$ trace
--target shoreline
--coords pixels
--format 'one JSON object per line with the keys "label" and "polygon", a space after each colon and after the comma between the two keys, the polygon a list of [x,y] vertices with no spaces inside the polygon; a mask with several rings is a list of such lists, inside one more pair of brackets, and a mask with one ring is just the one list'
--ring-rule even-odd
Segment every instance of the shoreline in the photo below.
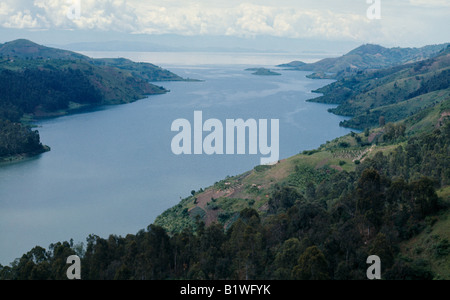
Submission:
{"label": "shoreline", "polygon": [[9,156],[5,157],[0,157],[0,167],[17,163],[26,161],[32,159],[33,159],[40,155],[51,151],[51,147],[47,146],[48,145],[43,145],[43,149],[40,151],[36,151],[28,153],[23,153]]}
{"label": "shoreline", "polygon": [[[71,111],[59,116],[53,116],[41,117],[37,120],[50,119],[55,118],[63,116],[67,116],[67,114],[74,114],[105,109],[109,106],[114,106],[118,104],[103,104],[101,105],[97,105],[89,107],[84,107],[79,110],[71,110]],[[43,151],[42,153],[38,153],[27,155],[20,155],[13,157],[9,160],[0,162],[0,167],[11,164],[17,163],[21,163],[29,161],[36,159],[36,160],[42,158],[38,155],[45,153]],[[168,205],[161,213],[156,216],[157,217],[172,207]],[[148,96],[138,99],[132,102],[135,102],[149,98],[152,98]],[[155,220],[144,225],[146,226],[151,223],[152,225]],[[114,230],[110,230],[110,234],[114,234]],[[217,180],[220,181],[225,178],[222,178]],[[180,203],[176,200],[177,204]],[[244,171],[248,173],[248,170]],[[129,232],[133,234],[133,232]],[[248,169],[251,170],[251,168]]]}

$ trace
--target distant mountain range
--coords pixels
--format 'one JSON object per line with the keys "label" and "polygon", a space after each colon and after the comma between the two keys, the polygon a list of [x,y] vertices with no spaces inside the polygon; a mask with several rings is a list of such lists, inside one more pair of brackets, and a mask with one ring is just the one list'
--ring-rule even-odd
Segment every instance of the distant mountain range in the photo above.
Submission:
{"label": "distant mountain range", "polygon": [[288,63],[279,65],[278,67],[287,68],[294,70],[316,72],[309,77],[316,78],[326,78],[339,79],[350,75],[362,70],[388,68],[394,66],[418,61],[430,58],[445,48],[450,44],[431,45],[419,48],[387,48],[377,45],[369,44],[363,45],[353,50],[342,56],[334,58],[327,58],[314,63],[306,63],[299,61],[295,61]]}
{"label": "distant mountain range", "polygon": [[122,52],[120,51],[129,52],[252,52],[256,53],[265,51],[259,49],[247,47],[228,47],[196,46],[194,42],[189,46],[171,46],[149,42],[139,42],[109,41],[107,42],[89,42],[73,43],[65,45],[62,47],[78,51],[111,51]]}
{"label": "distant mountain range", "polygon": [[[308,39],[289,38],[285,38],[269,36],[257,36],[250,38],[227,36],[190,36],[172,35],[168,35],[133,35],[132,39],[128,36],[108,36],[100,37],[96,40],[88,39],[80,41],[73,37],[73,42],[67,43],[58,42],[60,43],[53,42],[54,47],[78,51],[119,51],[142,52],[224,52],[269,53],[296,53],[330,55],[337,53],[343,53],[357,46],[356,42],[340,41],[328,41]],[[48,38],[47,40],[55,40]]]}

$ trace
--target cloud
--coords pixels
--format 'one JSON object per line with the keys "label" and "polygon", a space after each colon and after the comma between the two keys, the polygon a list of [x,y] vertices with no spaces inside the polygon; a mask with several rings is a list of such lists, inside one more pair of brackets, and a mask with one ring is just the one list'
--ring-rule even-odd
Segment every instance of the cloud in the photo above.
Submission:
{"label": "cloud", "polygon": [[363,29],[371,30],[369,21],[364,14],[341,14],[330,11],[308,10],[290,7],[281,7],[255,4],[251,3],[241,3],[235,6],[218,8],[195,5],[187,7],[154,7],[146,6],[138,10],[139,25],[135,33],[180,33],[190,35],[218,35],[249,36],[266,35],[295,38],[304,37],[345,38],[349,39],[358,38],[364,34]]}
{"label": "cloud", "polygon": [[[93,29],[107,31],[123,31],[123,32],[135,30],[137,17],[132,6],[128,5],[126,0],[37,0],[32,1],[16,0],[5,0],[0,5],[0,26],[10,28],[54,29]],[[79,1],[81,10],[78,18],[69,18],[68,13],[75,4]]]}
{"label": "cloud", "polygon": [[6,21],[3,24],[4,27],[9,28],[18,28],[22,29],[24,28],[28,28],[32,29],[38,27],[38,20],[31,15],[29,11],[25,10],[24,12],[20,11],[8,17]]}
{"label": "cloud", "polygon": [[[203,1],[173,1],[99,0],[34,0],[30,6],[30,1],[17,0],[5,0],[0,6],[0,26],[12,28],[59,29],[88,29],[106,31],[114,31],[136,33],[171,33],[187,35],[234,35],[243,36],[266,35],[294,37],[305,37],[317,35],[329,37],[358,37],[361,26],[368,25],[363,15],[341,15],[327,11],[303,9],[297,5],[281,7],[272,4],[260,5],[257,1],[243,3],[239,1],[232,1],[227,5],[213,5],[209,2]],[[75,1],[80,1],[81,5],[80,17],[76,19],[67,18],[67,13]]]}
{"label": "cloud", "polygon": [[14,10],[5,2],[1,2],[0,5],[0,16],[3,17],[10,15]]}
{"label": "cloud", "polygon": [[[445,7],[450,8],[450,2],[447,0],[409,0],[409,4],[414,6],[427,7]],[[449,13],[449,11],[446,12]]]}
{"label": "cloud", "polygon": [[[448,15],[445,11],[450,5],[448,0],[400,0],[394,3],[382,0],[382,21],[373,23],[365,16],[368,5],[365,0],[347,0],[341,3],[334,0],[315,1],[311,0],[281,0],[277,1],[261,0],[233,0],[223,1],[197,0],[150,0],[146,1],[136,0],[3,0],[0,4],[0,27],[32,29],[94,30],[143,34],[217,35],[223,35],[247,37],[262,35],[293,38],[307,38],[340,39],[374,42],[388,40],[395,42],[401,39],[418,40],[417,32],[433,32],[433,24],[442,24]],[[67,13],[75,1],[80,1],[81,7],[79,18],[68,18]],[[408,28],[403,33],[399,28]],[[420,27],[417,20],[421,20]]]}
{"label": "cloud", "polygon": [[[93,29],[105,31],[130,31],[134,29],[136,18],[133,8],[127,4],[126,0],[35,0],[34,5],[37,9],[41,10],[49,21],[48,28],[67,29]],[[72,15],[75,17],[70,17]]]}

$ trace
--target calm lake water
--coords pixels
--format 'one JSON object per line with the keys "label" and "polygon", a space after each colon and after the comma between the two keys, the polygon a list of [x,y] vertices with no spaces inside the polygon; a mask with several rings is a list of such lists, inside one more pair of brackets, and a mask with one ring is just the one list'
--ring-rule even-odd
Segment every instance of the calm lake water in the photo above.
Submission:
{"label": "calm lake water", "polygon": [[[131,104],[107,107],[95,111],[38,122],[42,143],[51,146],[52,151],[27,161],[0,167],[0,264],[7,265],[37,245],[47,248],[50,243],[74,239],[75,243],[84,242],[89,233],[107,237],[111,234],[126,235],[147,227],[163,211],[175,205],[194,189],[205,188],[226,177],[240,174],[258,165],[261,155],[174,155],[171,150],[171,142],[176,133],[171,131],[171,124],[175,119],[184,118],[193,122],[194,110],[203,110],[203,119],[216,118],[225,123],[225,119],[280,119],[280,159],[286,158],[308,149],[313,149],[328,141],[351,131],[338,126],[343,118],[326,112],[330,105],[307,103],[306,99],[317,97],[311,91],[330,82],[326,80],[310,80],[304,76],[308,73],[279,70],[282,76],[255,76],[244,69],[256,63],[275,63],[289,62],[289,58],[276,57],[274,61],[269,58],[250,62],[246,65],[228,65],[229,62],[209,60],[207,65],[165,64],[161,65],[182,76],[204,80],[200,82],[170,82],[156,83],[172,91],[167,94],[149,97]],[[140,61],[163,63],[141,53]],[[135,59],[133,54],[119,55]],[[189,60],[198,64],[200,57]]]}

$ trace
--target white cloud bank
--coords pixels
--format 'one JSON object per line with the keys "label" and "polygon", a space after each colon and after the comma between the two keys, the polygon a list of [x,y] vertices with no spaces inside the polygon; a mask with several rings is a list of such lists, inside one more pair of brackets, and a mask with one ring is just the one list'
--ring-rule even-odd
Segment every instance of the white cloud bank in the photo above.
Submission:
{"label": "white cloud bank", "polygon": [[[415,20],[423,20],[423,15],[417,15],[417,10],[424,14],[428,9],[432,14],[431,23],[437,20],[442,27],[443,18],[448,17],[449,0],[399,0],[392,5],[393,1],[382,0],[383,20],[375,21],[367,19],[366,12],[369,5],[365,0],[345,0],[341,1],[329,0],[281,0],[277,1],[261,0],[240,1],[236,0],[221,1],[207,0],[161,0],[157,1],[125,0],[3,0],[0,4],[0,27],[11,28],[49,30],[53,29],[74,30],[78,29],[150,34],[219,35],[245,36],[266,35],[294,38],[308,38],[339,39],[376,42],[389,39],[393,41],[402,38],[414,38],[410,36],[421,32],[428,36],[431,28],[415,28]],[[67,18],[67,12],[78,1],[81,8],[79,18]],[[406,14],[409,8],[411,13]],[[420,26],[425,26],[423,21]],[[400,33],[398,28],[403,28]],[[427,27],[433,27],[432,23]]]}

